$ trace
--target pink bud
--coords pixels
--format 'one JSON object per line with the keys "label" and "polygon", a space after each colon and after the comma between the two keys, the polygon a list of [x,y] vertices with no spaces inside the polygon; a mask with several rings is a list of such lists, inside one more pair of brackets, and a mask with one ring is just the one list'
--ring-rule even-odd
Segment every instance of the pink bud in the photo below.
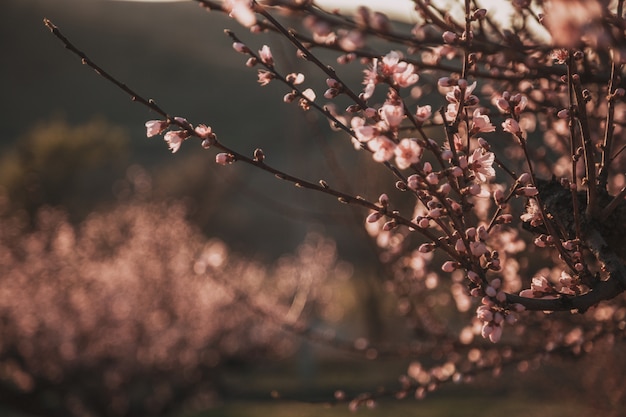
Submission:
{"label": "pink bud", "polygon": [[383,215],[379,212],[373,212],[369,214],[366,220],[369,223],[374,223],[378,221],[382,216]]}
{"label": "pink bud", "polygon": [[438,192],[444,195],[448,195],[451,192],[452,188],[449,183],[444,183],[439,187]]}
{"label": "pink bud", "polygon": [[426,176],[426,180],[429,184],[433,185],[437,185],[439,183],[439,179],[437,174],[435,173],[431,173]]}
{"label": "pink bud", "polygon": [[431,243],[424,243],[418,247],[418,251],[421,253],[427,253],[431,252],[435,249],[435,245]]}
{"label": "pink bud", "polygon": [[234,42],[232,46],[234,50],[240,53],[249,53],[250,51],[248,47],[244,44],[240,42]]}
{"label": "pink bud", "polygon": [[332,99],[338,96],[339,92],[339,91],[333,88],[330,88],[325,91],[324,96],[327,99]]}
{"label": "pink bud", "polygon": [[445,272],[449,272],[448,273],[452,272],[457,269],[458,269],[459,265],[457,262],[453,261],[447,261],[442,265],[441,269]]}
{"label": "pink bud", "polygon": [[272,53],[269,46],[267,45],[263,45],[261,49],[259,51],[259,58],[260,56],[262,62],[268,66],[273,66],[274,62]]}
{"label": "pink bud", "polygon": [[456,166],[452,168],[450,172],[451,172],[452,176],[456,177],[456,178],[464,176],[463,175],[463,170],[459,167]]}
{"label": "pink bud", "polygon": [[521,174],[518,179],[517,181],[521,184],[528,184],[531,180],[531,176],[528,172],[524,172],[526,173]]}
{"label": "pink bud", "polygon": [[225,165],[232,164],[235,160],[234,156],[232,154],[226,153],[218,153],[216,156],[216,163],[221,165]]}
{"label": "pink bud", "polygon": [[436,208],[429,211],[428,214],[431,218],[435,219],[439,218],[443,214],[441,208]]}
{"label": "pink bud", "polygon": [[407,185],[410,189],[415,190],[417,190],[420,182],[419,178],[417,174],[413,174],[407,178]]}
{"label": "pink bud", "polygon": [[326,83],[329,88],[333,88],[337,89],[341,88],[341,84],[336,80],[332,78],[327,78],[326,81]]}
{"label": "pink bud", "polygon": [[383,225],[383,230],[385,231],[389,231],[393,229],[397,226],[397,224],[395,220],[390,220]]}
{"label": "pink bud", "polygon": [[473,17],[476,21],[477,20],[483,19],[486,15],[487,14],[487,10],[482,8],[481,9],[477,9],[475,12],[474,10]]}
{"label": "pink bud", "polygon": [[371,107],[369,107],[365,109],[364,113],[366,117],[371,118],[375,117],[378,113],[379,112],[375,109]]}
{"label": "pink bud", "polygon": [[490,145],[484,138],[480,137],[478,138],[477,138],[479,145],[487,151],[490,151]]}
{"label": "pink bud", "polygon": [[502,327],[500,326],[495,326],[494,328],[493,326],[493,330],[489,335],[489,339],[492,343],[496,343],[501,339],[502,333]]}
{"label": "pink bud", "polygon": [[509,118],[502,123],[503,130],[506,132],[513,134],[517,134],[521,133],[521,130],[518,123],[515,119]]}
{"label": "pink bud", "polygon": [[264,161],[265,157],[263,150],[259,148],[255,149],[253,156],[254,160],[254,161],[263,163],[262,162]]}
{"label": "pink bud", "polygon": [[199,124],[194,130],[194,131],[198,137],[205,139],[210,137],[211,136],[215,136],[212,132],[212,128],[203,124]]}
{"label": "pink bud", "polygon": [[425,229],[429,227],[430,221],[428,218],[423,217],[419,219],[418,223],[418,227]]}
{"label": "pink bud", "polygon": [[458,37],[455,33],[450,31],[447,31],[442,34],[442,37],[445,43],[451,44],[457,41]]}
{"label": "pink bud", "polygon": [[503,98],[499,98],[496,102],[496,105],[501,112],[505,114],[509,113],[510,111],[510,105],[509,101]]}
{"label": "pink bud", "polygon": [[561,119],[568,119],[570,114],[569,110],[567,109],[562,109],[557,113],[557,117]]}
{"label": "pink bud", "polygon": [[456,83],[448,77],[443,77],[438,79],[438,85],[442,87],[449,87],[455,85]]}

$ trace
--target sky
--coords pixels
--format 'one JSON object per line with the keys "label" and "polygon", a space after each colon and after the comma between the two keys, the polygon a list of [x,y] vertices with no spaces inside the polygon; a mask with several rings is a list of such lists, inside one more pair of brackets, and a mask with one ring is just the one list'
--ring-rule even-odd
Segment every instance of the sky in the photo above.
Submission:
{"label": "sky", "polygon": [[[345,12],[349,12],[362,5],[369,7],[371,9],[385,12],[391,19],[403,21],[413,20],[418,16],[414,10],[414,6],[412,0],[395,0],[391,1],[387,0],[316,0],[316,4],[325,9],[339,9]],[[192,1],[190,0],[111,0],[114,1],[153,2],[158,2],[162,3],[169,2]]]}

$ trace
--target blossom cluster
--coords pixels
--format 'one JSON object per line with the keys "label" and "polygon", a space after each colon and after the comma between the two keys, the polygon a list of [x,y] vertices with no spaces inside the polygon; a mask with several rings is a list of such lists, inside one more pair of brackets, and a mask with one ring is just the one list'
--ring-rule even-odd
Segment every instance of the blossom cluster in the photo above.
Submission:
{"label": "blossom cluster", "polygon": [[[408,33],[397,30],[386,16],[363,7],[350,19],[307,2],[280,2],[270,8],[255,2],[231,0],[221,8],[254,33],[278,32],[294,47],[296,56],[307,61],[325,80],[324,94],[315,93],[316,76],[305,75],[272,54],[270,47],[253,48],[229,31],[234,50],[247,56],[246,67],[255,68],[259,85],[266,87],[281,84],[288,89],[282,100],[324,116],[334,130],[341,130],[359,152],[369,152],[368,166],[354,168],[390,174],[374,181],[335,188],[324,180],[314,181],[267,164],[259,147],[251,159],[220,143],[208,125],[192,126],[186,119],[166,116],[146,123],[147,136],[162,135],[173,153],[191,136],[200,138],[205,148],[219,149],[215,161],[224,166],[240,160],[286,181],[366,209],[365,228],[376,244],[380,269],[391,272],[383,278],[385,287],[397,298],[398,309],[419,341],[441,341],[438,357],[455,357],[426,371],[417,366],[410,370],[406,389],[417,387],[420,395],[444,381],[462,379],[463,374],[517,360],[522,363],[523,352],[579,352],[585,335],[591,345],[605,334],[614,337],[626,326],[624,310],[615,298],[624,291],[626,279],[624,240],[626,233],[626,191],[624,134],[626,119],[622,2],[616,6],[593,2],[554,0],[539,14],[533,1],[514,0],[511,21],[522,23],[506,30],[500,27],[493,12],[466,2],[458,16],[427,1],[414,1],[420,16]],[[610,303],[600,314],[575,320],[556,317],[544,336],[540,311],[583,311]],[[351,87],[343,73],[355,65],[364,65],[362,84]],[[483,361],[482,345],[473,340],[476,335],[491,342],[511,344],[490,350],[490,361]],[[287,29],[275,15],[304,16],[300,29]],[[337,54],[338,71],[320,60],[319,47]],[[391,44],[367,43],[373,37]],[[517,323],[509,334],[503,325]],[[572,11],[587,11],[589,16],[576,15]],[[471,323],[458,331],[459,321]]]}

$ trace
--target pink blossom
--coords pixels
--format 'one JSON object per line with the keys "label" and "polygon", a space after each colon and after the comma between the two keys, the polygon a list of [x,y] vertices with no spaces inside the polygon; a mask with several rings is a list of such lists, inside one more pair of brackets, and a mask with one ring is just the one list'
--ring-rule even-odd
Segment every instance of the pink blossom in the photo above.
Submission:
{"label": "pink blossom", "polygon": [[478,102],[478,98],[472,95],[472,94],[478,83],[475,82],[469,85],[468,85],[466,80],[461,79],[457,81],[458,86],[457,84],[454,88],[446,94],[446,98],[448,102],[453,103],[459,103],[461,99],[461,92],[464,88],[463,98],[464,102],[464,105],[469,105],[474,102]]}
{"label": "pink blossom", "polygon": [[381,69],[382,73],[386,75],[391,75],[397,71],[397,67],[404,55],[399,51],[390,51],[386,56],[382,58],[382,62]]}
{"label": "pink blossom", "polygon": [[165,134],[164,139],[168,144],[169,148],[173,153],[177,152],[180,147],[182,143],[189,135],[186,131],[180,130],[175,131],[170,131]]}
{"label": "pink blossom", "polygon": [[493,318],[493,314],[491,310],[488,306],[484,305],[482,305],[477,308],[477,318],[484,322],[489,322],[494,319]]}
{"label": "pink blossom", "polygon": [[397,105],[386,103],[381,107],[380,112],[382,118],[390,127],[394,128],[399,126],[405,116],[403,107],[401,105]]}
{"label": "pink blossom", "polygon": [[523,290],[519,295],[523,297],[538,298],[545,296],[546,294],[550,294],[554,292],[552,287],[544,276],[539,275],[532,278],[531,286],[530,290]]}
{"label": "pink blossom", "polygon": [[274,64],[273,56],[269,46],[265,45],[263,45],[261,49],[259,51],[259,55],[263,63],[269,66],[273,66]]}
{"label": "pink blossom", "polygon": [[549,5],[544,21],[552,37],[554,44],[560,46],[567,48],[573,48],[577,46],[586,32],[588,33],[590,24],[594,20],[600,20],[603,15],[603,10],[602,3],[598,1],[578,0],[552,0]]}
{"label": "pink blossom", "polygon": [[472,131],[474,134],[480,132],[486,133],[495,131],[495,126],[491,124],[489,117],[486,115],[482,114],[480,109],[476,109],[473,113],[472,119],[473,123]]}
{"label": "pink blossom", "polygon": [[167,121],[157,120],[151,120],[147,122],[146,121],[145,126],[147,130],[147,137],[152,137],[161,134],[164,130],[168,128],[169,124]]}
{"label": "pink blossom", "polygon": [[403,62],[400,64],[407,64],[405,65],[398,65],[396,71],[392,77],[394,82],[400,87],[408,87],[414,84],[419,80],[419,76],[415,72],[415,68],[413,64],[408,64]]}
{"label": "pink blossom", "polygon": [[369,149],[373,152],[373,159],[378,162],[384,162],[390,160],[394,156],[396,144],[388,138],[383,136],[377,136],[368,142]]}
{"label": "pink blossom", "polygon": [[315,100],[316,96],[315,92],[310,88],[308,88],[302,92],[302,96],[306,98],[308,101],[312,102]]}
{"label": "pink blossom", "polygon": [[361,142],[367,142],[374,138],[379,133],[375,127],[369,125],[365,125],[365,120],[359,117],[355,117],[351,119],[351,126],[357,139]]}
{"label": "pink blossom", "polygon": [[424,106],[418,106],[417,109],[415,117],[418,122],[422,123],[424,122],[430,118],[432,114],[432,108],[429,104]]}
{"label": "pink blossom", "polygon": [[348,52],[354,51],[364,46],[364,36],[362,32],[358,30],[352,30],[339,38],[338,42],[341,48],[345,51],[350,51]]}
{"label": "pink blossom", "polygon": [[211,136],[215,136],[212,132],[212,128],[203,124],[199,124],[194,130],[198,137],[205,139]]}
{"label": "pink blossom", "polygon": [[274,77],[274,76],[271,72],[264,70],[259,70],[258,73],[258,81],[261,86],[265,86],[269,84]]}
{"label": "pink blossom", "polygon": [[288,82],[290,82],[295,85],[298,85],[304,82],[305,78],[304,74],[300,73],[290,73],[285,77]]}
{"label": "pink blossom", "polygon": [[418,162],[420,158],[422,150],[421,148],[415,139],[410,139],[406,138],[401,140],[395,149],[395,160],[396,164],[399,169],[407,169],[410,165]]}
{"label": "pink blossom", "polygon": [[375,87],[379,82],[377,66],[377,59],[374,58],[372,68],[364,70],[365,77],[363,83],[365,86],[363,92],[363,98],[366,100],[370,98],[373,94],[375,90]]}
{"label": "pink blossom", "polygon": [[528,103],[528,98],[524,95],[520,94],[516,94],[516,95],[513,100],[516,103],[514,108],[514,112],[516,115],[520,115],[521,113],[526,107]]}
{"label": "pink blossom", "polygon": [[515,135],[519,135],[521,132],[521,130],[518,123],[515,119],[509,118],[507,118],[502,124],[502,126],[504,131]]}
{"label": "pink blossom", "polygon": [[499,97],[495,102],[497,108],[504,114],[510,113],[510,102],[502,97]]}
{"label": "pink blossom", "polygon": [[495,177],[495,170],[492,166],[495,159],[495,155],[491,152],[486,152],[481,148],[476,148],[472,154],[469,158],[468,162],[469,169],[471,169],[476,177],[480,182],[486,182],[490,178]]}
{"label": "pink blossom", "polygon": [[456,103],[449,103],[446,109],[445,115],[448,121],[452,122],[456,119],[458,108],[458,104]]}
{"label": "pink blossom", "polygon": [[256,17],[254,12],[252,9],[250,0],[228,0],[225,2],[225,6],[229,13],[229,17],[236,19],[239,23],[245,27],[250,27],[256,24]]}
{"label": "pink blossom", "polygon": [[528,223],[532,226],[535,227],[539,226],[543,221],[541,211],[539,207],[534,199],[530,199],[526,207],[526,212],[519,217],[523,222]]}
{"label": "pink blossom", "polygon": [[379,60],[375,58],[370,69],[364,71],[365,77],[363,83],[365,86],[363,94],[366,100],[371,97],[377,84],[383,81],[389,82],[401,87],[407,87],[414,84],[419,80],[419,76],[415,71],[415,66],[402,60],[403,56],[401,52],[397,51],[391,51]]}

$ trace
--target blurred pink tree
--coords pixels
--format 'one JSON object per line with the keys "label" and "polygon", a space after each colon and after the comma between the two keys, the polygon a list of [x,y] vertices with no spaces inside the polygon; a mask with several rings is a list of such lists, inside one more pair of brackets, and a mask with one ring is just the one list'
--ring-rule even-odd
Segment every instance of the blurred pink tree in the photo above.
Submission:
{"label": "blurred pink tree", "polygon": [[0,319],[0,395],[5,403],[28,412],[45,415],[152,415],[165,413],[181,407],[207,407],[220,391],[220,364],[228,360],[282,357],[293,352],[294,340],[284,328],[297,329],[311,312],[322,317],[335,310],[332,287],[350,277],[351,269],[346,263],[337,262],[334,242],[312,232],[294,255],[282,257],[273,267],[236,256],[220,239],[207,240],[185,220],[185,210],[182,204],[136,202],[120,205],[105,213],[93,212],[78,228],[70,224],[62,211],[49,208],[40,209],[35,229],[30,232],[14,218],[3,218],[0,234]]}

